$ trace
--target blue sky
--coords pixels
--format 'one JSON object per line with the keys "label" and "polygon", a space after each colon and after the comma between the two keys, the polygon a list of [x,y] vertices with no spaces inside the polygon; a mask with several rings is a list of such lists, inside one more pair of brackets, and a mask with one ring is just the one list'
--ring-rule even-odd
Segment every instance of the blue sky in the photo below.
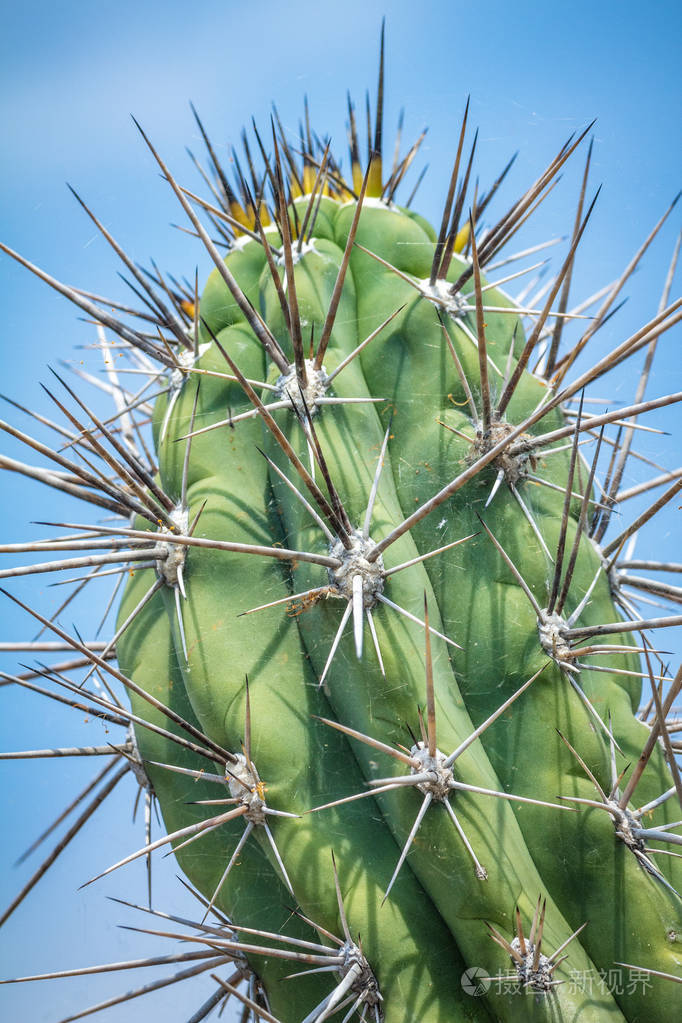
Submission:
{"label": "blue sky", "polygon": [[[304,92],[309,95],[314,125],[345,146],[345,89],[361,104],[366,86],[373,92],[381,15],[387,14],[387,134],[405,105],[407,138],[430,126],[422,157],[431,166],[415,206],[432,219],[439,215],[466,95],[471,92],[471,121],[480,126],[479,166],[483,183],[492,179],[514,150],[521,150],[505,194],[511,200],[537,175],[568,135],[596,118],[592,186],[604,184],[575,278],[575,297],[585,296],[616,276],[678,190],[680,165],[679,2],[575,2],[570,5],[527,3],[392,2],[346,0],[331,13],[314,2],[195,3],[48,4],[28,1],[5,10],[0,48],[0,110],[4,157],[0,170],[0,239],[64,280],[96,292],[123,297],[114,257],[63,185],[67,179],[79,190],[127,250],[143,263],[154,255],[165,270],[206,276],[209,262],[194,242],[169,225],[182,217],[128,116],[134,112],[179,176],[192,185],[196,180],[183,147],[201,151],[187,101],[193,100],[223,154],[253,113],[264,124],[274,98],[285,124],[295,130]],[[97,866],[131,850],[140,835],[93,820],[78,847],[61,857],[56,868],[0,933],[4,976],[31,967],[46,969],[142,954],[146,946],[115,930],[111,921],[129,922],[106,906],[104,887],[76,896],[73,889]],[[2,391],[50,415],[39,385],[54,364],[91,336],[70,305],[2,256]],[[91,773],[87,763],[2,765],[5,844],[0,869],[3,904],[28,874],[9,867],[47,818],[68,801]],[[0,1013],[41,1023],[134,984],[127,978],[0,989]],[[653,314],[681,219],[674,213],[627,290],[628,304],[600,335],[600,350],[607,351]],[[72,729],[72,715],[44,715],[37,700],[3,691],[3,747],[53,745],[56,728]],[[11,477],[3,481],[3,534],[9,542],[32,534],[31,519],[58,516],[60,505],[34,487]],[[580,171],[576,162],[518,245],[570,232]],[[664,342],[648,393],[655,396],[680,388],[679,332]],[[679,510],[662,518],[655,537],[643,538],[641,556],[663,538],[668,551],[680,550]],[[640,447],[662,464],[679,465],[679,441],[646,435]],[[196,990],[180,1008],[181,995],[158,997],[155,1010],[177,1020],[190,1016],[202,997]],[[4,602],[0,614],[10,638],[29,637],[32,626]],[[614,376],[615,396],[630,401],[639,363]],[[145,1000],[102,1018],[133,1021],[146,1019]],[[680,436],[680,413],[662,412],[656,422]],[[117,820],[128,818],[129,790],[117,794]],[[12,592],[39,600],[50,593],[15,584]],[[105,888],[108,895],[126,894],[125,880]],[[2,412],[11,422],[24,426],[20,412]],[[26,456],[10,444],[2,449],[19,458]],[[176,890],[167,860],[167,883]],[[68,741],[80,741],[75,725]]]}

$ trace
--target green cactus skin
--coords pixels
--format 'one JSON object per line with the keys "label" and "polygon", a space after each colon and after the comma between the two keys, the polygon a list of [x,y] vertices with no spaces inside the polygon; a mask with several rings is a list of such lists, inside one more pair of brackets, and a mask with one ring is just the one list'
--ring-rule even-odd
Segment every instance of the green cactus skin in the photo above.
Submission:
{"label": "green cactus skin", "polygon": [[[460,791],[453,800],[469,838],[488,871],[488,881],[477,880],[463,844],[440,807],[431,809],[388,901],[380,908],[382,888],[375,878],[359,880],[357,863],[379,870],[385,886],[420,805],[412,790],[377,798],[386,827],[387,862],[379,864],[379,840],[366,833],[378,810],[356,801],[348,821],[333,820],[342,808],[275,824],[277,844],[304,912],[325,927],[338,930],[328,856],[334,847],[352,929],[362,934],[385,999],[386,1020],[464,1019],[477,1003],[461,997],[450,977],[433,995],[447,940],[454,939],[465,962],[505,965],[491,953],[484,919],[509,934],[514,904],[530,919],[538,892],[548,892],[546,940],[556,948],[587,918],[591,922],[571,949],[571,968],[582,971],[609,961],[638,961],[670,972],[677,958],[667,935],[680,930],[679,900],[645,872],[615,835],[605,813],[570,813],[501,801]],[[315,690],[339,622],[341,603],[330,598],[289,619],[279,606],[235,621],[244,609],[326,583],[324,568],[299,563],[288,584],[279,562],[226,552],[195,550],[187,558],[184,621],[188,658],[182,652],[172,599],[166,601],[186,691],[206,733],[228,749],[238,749],[244,726],[244,675],[250,676],[255,760],[273,806],[296,812],[363,790],[355,760],[366,779],[387,774],[374,749],[340,737],[310,717],[328,716],[388,744],[404,741],[403,725],[423,700],[425,668],[422,631],[382,606],[374,615],[386,678],[371,654],[358,663],[349,634],[343,637],[326,681],[329,702]],[[361,252],[355,253],[325,362],[328,373],[392,312],[407,303],[377,344],[339,376],[335,395],[385,397],[386,408],[358,404],[323,409],[313,422],[354,526],[365,512],[389,404],[395,414],[370,535],[378,538],[454,477],[467,455],[466,444],[435,423],[441,417],[465,431],[472,426],[446,396],[464,399],[433,305]],[[434,639],[434,677],[439,746],[452,750],[546,661],[532,610],[476,519],[494,478],[488,471],[445,505],[446,532],[430,517],[394,546],[389,564],[397,564],[472,532],[477,537],[386,582],[392,601],[415,610],[426,590],[433,624],[462,642],[457,652]],[[555,802],[558,795],[592,796],[592,787],[555,731],[559,728],[607,785],[608,746],[562,673],[551,664],[507,716],[458,762],[458,778],[472,784]],[[286,472],[286,458],[255,420],[194,438],[190,464],[190,517],[205,501],[200,536],[326,552],[319,528],[254,448],[262,444]],[[296,289],[302,322],[323,323],[354,208],[325,200],[312,248],[296,265]],[[402,211],[368,208],[361,215],[357,241],[416,278],[428,277],[434,243],[425,231]],[[247,377],[258,379],[266,370],[260,348],[215,271],[200,302],[205,322]],[[551,566],[512,498],[503,491],[485,512],[486,524],[500,538],[540,601],[545,600]],[[262,250],[251,240],[225,261],[284,348],[288,337]],[[579,1019],[585,998],[564,985],[545,998],[529,994],[487,998],[493,1019]],[[632,689],[585,671],[580,680],[594,704],[611,711],[618,741],[630,755],[644,743],[644,727],[634,722]],[[179,492],[186,434],[197,387],[189,381],[175,407],[159,454],[162,484],[169,494]],[[250,407],[239,387],[204,378],[195,419],[203,427]],[[654,1003],[651,996],[601,994],[593,997],[593,1018],[643,1019]],[[546,491],[528,498],[549,548],[555,548],[563,495]],[[598,555],[588,541],[582,544],[569,598],[577,605],[598,567]],[[487,326],[490,356],[503,361],[516,323],[513,317],[490,315]],[[536,405],[543,385],[525,375],[509,411],[513,424]],[[448,330],[469,379],[475,379],[477,353],[452,322]],[[617,619],[605,580],[594,596],[587,622]],[[293,413],[280,412],[277,420],[303,459],[306,449]],[[670,784],[661,755],[649,773],[647,800]],[[406,995],[408,949],[425,970],[417,994]],[[538,470],[564,488],[569,453]],[[239,866],[230,879],[245,920],[249,920]],[[226,370],[214,345],[198,362],[201,369]],[[418,923],[427,914],[450,927],[452,939]],[[658,991],[655,1011],[667,1019],[673,1003],[667,990]],[[142,627],[125,635],[120,650],[140,650]],[[292,1001],[281,1018],[295,1020],[303,1010]],[[235,905],[226,891],[219,904],[236,919]],[[564,422],[557,412],[542,422],[542,431]],[[391,996],[394,971],[403,981]],[[432,954],[425,953],[427,935],[434,937]],[[195,880],[209,896],[215,885]],[[382,933],[399,939],[384,947]],[[156,421],[166,417],[161,400]]]}
{"label": "green cactus skin", "polygon": [[[617,579],[584,524],[600,494],[587,484],[591,468],[567,438],[559,455],[533,447],[532,437],[573,424],[559,402],[386,547],[379,558],[350,571],[365,581],[364,649],[359,657],[349,601],[324,559],[345,559],[341,521],[366,554],[556,393],[527,369],[520,312],[502,290],[485,290],[485,337],[477,321],[474,279],[458,290],[458,312],[446,289],[474,269],[465,228],[443,280],[428,284],[443,244],[422,217],[381,199],[381,163],[375,151],[361,210],[348,185],[318,199],[310,235],[298,253],[295,240],[310,209],[311,164],[307,163],[302,186],[280,201],[279,230],[266,226],[263,237],[282,254],[274,277],[254,217],[223,260],[241,299],[217,267],[203,289],[194,326],[197,351],[154,404],[155,489],[176,503],[176,533],[193,538],[185,547],[161,523],[158,591],[141,607],[151,573],[132,571],[119,609],[116,654],[121,673],[133,681],[132,712],[164,733],[136,724],[133,731],[147,782],[158,799],[180,866],[195,888],[234,924],[239,941],[273,950],[236,956],[235,969],[256,974],[277,1021],[311,1023],[346,970],[285,979],[306,966],[279,956],[292,942],[358,943],[367,969],[344,994],[346,1013],[379,1023],[673,1021],[678,1007],[675,984],[659,981],[612,991],[603,983],[584,991],[570,976],[597,976],[625,963],[676,976],[680,969],[682,867],[673,856],[648,871],[598,801],[613,788],[612,772],[637,763],[650,731],[636,716],[641,694],[640,655],[631,633],[595,635],[589,646],[623,648],[601,661],[609,670],[581,668],[571,677],[539,634],[539,615],[558,595],[564,624],[589,593],[575,628],[618,622]],[[290,405],[272,411],[276,431],[253,404],[272,401],[281,373],[256,334],[269,331],[291,363],[293,333],[320,338],[348,247],[348,265],[322,363],[328,376],[374,331],[386,324],[330,385],[336,404],[311,404],[313,435],[306,435],[294,378],[289,385]],[[510,705],[454,760],[447,806],[433,776],[416,789],[405,757],[427,756],[430,741],[448,757],[508,701]],[[339,497],[322,527],[292,488],[308,493],[290,451],[307,468],[317,443],[327,465],[314,471],[323,492],[326,471]],[[188,829],[236,806],[238,757],[251,757],[250,795],[283,817],[244,812],[185,845]],[[628,809],[653,803],[675,784],[662,747],[656,744]],[[229,756],[225,767],[172,740],[189,736],[164,707]],[[473,998],[461,980],[470,966],[506,981]],[[680,814],[672,797],[646,813],[647,828],[673,825]],[[541,898],[543,957],[523,951]],[[250,545],[311,555],[277,558],[226,546]],[[153,515],[137,515],[133,529],[156,536]],[[365,515],[380,462],[382,466],[366,534]],[[496,411],[510,377],[516,385],[500,416]],[[492,407],[491,428],[480,428],[487,393]],[[232,803],[212,808],[200,802],[233,797]],[[255,382],[256,400],[234,374]],[[239,927],[279,936],[258,939]]]}

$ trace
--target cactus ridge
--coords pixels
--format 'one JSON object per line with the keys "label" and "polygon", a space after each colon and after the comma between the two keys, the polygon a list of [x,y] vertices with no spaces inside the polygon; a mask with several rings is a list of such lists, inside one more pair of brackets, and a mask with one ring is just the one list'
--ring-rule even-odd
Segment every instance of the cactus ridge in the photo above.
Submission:
{"label": "cactus ridge", "polygon": [[[0,918],[4,924],[122,778],[131,776],[144,807],[144,844],[85,882],[89,885],[141,858],[146,862],[146,905],[122,903],[156,924],[131,928],[159,940],[160,954],[144,960],[17,978],[24,981],[176,963],[180,971],[83,1010],[74,1019],[212,971],[213,992],[192,1017],[199,1021],[230,1000],[240,1002],[245,1020],[312,1023],[333,1017],[386,1023],[675,1019],[682,925],[679,816],[682,797],[674,705],[682,686],[653,637],[680,624],[681,588],[655,577],[680,565],[634,559],[634,538],[682,489],[679,469],[628,489],[622,480],[641,416],[680,401],[682,392],[644,399],[657,339],[679,321],[681,299],[669,301],[679,242],[655,317],[588,368],[580,358],[671,210],[667,211],[614,286],[569,310],[573,262],[597,200],[588,201],[589,143],[569,251],[545,292],[510,298],[504,286],[541,267],[508,268],[543,247],[499,258],[592,127],[567,141],[526,192],[490,227],[484,219],[514,160],[483,194],[470,188],[478,135],[467,150],[468,102],[438,231],[410,209],[396,203],[424,134],[400,157],[400,129],[391,168],[383,158],[384,31],[375,111],[364,169],[354,107],[349,101],[350,173],[310,127],[308,108],[295,145],[274,113],[271,143],[255,132],[234,157],[234,188],[196,111],[210,165],[208,201],[180,185],[139,124],[140,133],[215,266],[205,286],[139,268],[76,195],[132,276],[139,308],[105,301],[64,285],[7,247],[1,247],[95,319],[102,351],[111,347],[107,330],[144,386],[134,390],[108,364],[106,388],[116,411],[104,419],[57,373],[66,401],[44,389],[63,415],[56,449],[3,422],[1,429],[51,461],[48,469],[1,457],[0,463],[117,518],[117,524],[51,523],[60,536],[0,548],[1,553],[57,553],[53,560],[0,570],[3,579],[61,571],[72,589],[57,611],[47,616],[2,590],[55,638],[26,648],[70,652],[70,660],[2,677],[122,731],[116,743],[0,754],[0,759],[94,755],[106,764],[29,851],[78,808],[79,816]],[[87,642],[58,625],[58,616],[93,578],[116,576],[117,623],[110,640]],[[200,910],[193,919],[160,909],[152,901],[152,853],[172,848]],[[641,350],[647,356],[632,404],[592,415],[587,388]],[[633,495],[664,486],[664,494],[611,538],[613,511]],[[604,976],[617,967],[640,972],[639,983],[583,989],[575,978]],[[165,833],[152,835],[153,807],[162,811]],[[639,711],[643,681],[652,699]]]}

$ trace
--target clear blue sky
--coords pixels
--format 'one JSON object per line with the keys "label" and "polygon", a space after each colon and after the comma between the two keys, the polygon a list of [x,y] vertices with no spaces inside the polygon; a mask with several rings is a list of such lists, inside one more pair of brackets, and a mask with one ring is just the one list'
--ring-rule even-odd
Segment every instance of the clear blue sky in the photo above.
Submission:
{"label": "clear blue sky", "polygon": [[[183,147],[200,148],[187,103],[192,98],[223,154],[253,113],[264,124],[274,98],[286,124],[295,129],[305,92],[309,95],[314,124],[344,147],[345,88],[361,103],[365,88],[375,89],[380,16],[387,14],[387,133],[405,105],[407,136],[430,126],[422,157],[431,166],[416,207],[433,219],[442,203],[466,95],[471,92],[471,119],[481,127],[479,160],[482,182],[490,181],[516,148],[521,152],[505,193],[514,197],[541,170],[568,135],[597,117],[592,182],[604,186],[575,279],[574,295],[583,297],[615,277],[680,187],[680,4],[675,2],[529,3],[391,2],[352,0],[328,7],[314,2],[178,2],[54,3],[28,1],[5,8],[0,43],[0,109],[3,157],[0,169],[0,239],[63,279],[95,292],[123,296],[113,255],[63,186],[67,179],[79,190],[130,253],[143,263],[154,255],[162,267],[181,274],[208,273],[208,261],[194,242],[168,225],[182,218],[129,119],[134,112],[184,181],[196,181]],[[126,879],[76,895],[74,889],[89,873],[131,850],[140,837],[110,818],[89,825],[87,832],[0,933],[3,975],[140,955],[153,946],[115,929],[111,922],[134,922],[105,903],[105,894],[126,895]],[[3,257],[0,263],[3,392],[50,415],[38,382],[47,378],[46,367],[92,336],[70,305]],[[2,765],[4,847],[0,868],[3,906],[29,872],[10,865],[47,819],[71,798],[91,772],[89,764]],[[87,982],[0,989],[0,1012],[7,1018],[43,1022],[134,984],[130,975]],[[45,716],[38,700],[2,690],[3,748],[27,748],[92,738],[70,714]],[[602,335],[606,351],[654,313],[681,218],[675,213],[627,290],[630,300]],[[11,478],[3,480],[3,536],[12,541],[31,535],[30,520],[60,515],[58,504],[35,487]],[[571,230],[579,170],[575,164],[524,238],[529,243]],[[185,1020],[202,1000],[199,986],[193,991],[135,1003],[102,1017],[114,1021],[145,1020],[152,1007],[167,1020]],[[658,395],[681,387],[680,333],[664,342],[649,394]],[[680,414],[668,411],[656,419],[679,439],[645,437],[641,447],[662,464],[679,465]],[[667,551],[680,550],[679,510],[671,509],[655,536],[642,541],[641,556],[665,535]],[[5,636],[30,637],[33,627],[4,602],[0,608]],[[632,400],[636,367],[620,373],[613,384],[618,398]],[[15,584],[12,592],[55,602],[49,591]],[[128,820],[130,788],[117,795],[118,822]],[[25,425],[19,412],[1,412],[14,423]],[[168,885],[177,892],[167,860]]]}

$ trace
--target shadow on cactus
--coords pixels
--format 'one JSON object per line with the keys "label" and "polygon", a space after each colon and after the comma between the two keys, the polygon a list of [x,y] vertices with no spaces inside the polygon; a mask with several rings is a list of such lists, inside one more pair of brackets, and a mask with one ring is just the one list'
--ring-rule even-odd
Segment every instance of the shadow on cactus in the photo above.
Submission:
{"label": "shadow on cactus", "polygon": [[[67,572],[68,596],[52,614],[24,608],[72,659],[4,678],[124,730],[103,746],[2,754],[5,758],[86,755],[106,765],[42,838],[73,814],[75,821],[3,916],[7,918],[123,776],[132,772],[147,805],[144,844],[87,883],[145,857],[148,867],[147,905],[126,904],[155,920],[135,928],[156,937],[161,948],[145,965],[179,964],[178,972],[79,1012],[74,1019],[210,971],[215,991],[191,1019],[203,1020],[232,999],[251,1020],[451,1023],[460,1020],[673,1020],[680,974],[680,781],[674,710],[682,679],[668,670],[658,630],[680,625],[681,587],[657,579],[682,565],[634,559],[634,537],[682,488],[679,469],[627,490],[622,482],[641,417],[682,397],[644,397],[657,340],[681,319],[680,300],[670,301],[676,250],[655,317],[589,368],[576,370],[577,359],[602,327],[664,216],[618,281],[573,307],[569,296],[574,257],[595,203],[589,196],[590,141],[569,250],[547,287],[537,284],[536,248],[506,255],[511,242],[590,131],[568,140],[540,176],[495,222],[488,217],[511,163],[485,192],[471,185],[477,137],[469,141],[467,102],[439,229],[412,212],[414,163],[423,135],[405,151],[399,135],[390,166],[383,151],[383,38],[378,91],[364,159],[353,105],[349,105],[350,171],[310,126],[307,107],[299,138],[291,139],[275,114],[271,131],[246,138],[228,177],[197,114],[208,155],[207,200],[179,184],[143,131],[143,137],[215,267],[200,296],[198,283],[139,268],[84,205],[123,263],[137,304],[128,307],[69,288],[3,247],[98,322],[98,345],[122,356],[105,377],[114,412],[103,420],[59,377],[66,399],[48,393],[65,417],[52,447],[5,423],[1,428],[52,461],[49,469],[2,458],[0,463],[94,506],[100,522],[53,523],[55,537],[1,550],[51,553],[56,559],[1,571],[2,576]],[[61,627],[59,615],[91,579],[114,576],[118,620],[109,641],[86,641]],[[173,850],[197,899],[194,920],[153,904],[150,868],[156,849]],[[591,414],[585,389],[640,351],[646,359],[631,405]],[[647,489],[661,494],[647,511],[613,531],[614,513]],[[160,807],[166,832],[152,835],[151,803]],[[524,289],[514,300],[505,288],[514,280]]]}

